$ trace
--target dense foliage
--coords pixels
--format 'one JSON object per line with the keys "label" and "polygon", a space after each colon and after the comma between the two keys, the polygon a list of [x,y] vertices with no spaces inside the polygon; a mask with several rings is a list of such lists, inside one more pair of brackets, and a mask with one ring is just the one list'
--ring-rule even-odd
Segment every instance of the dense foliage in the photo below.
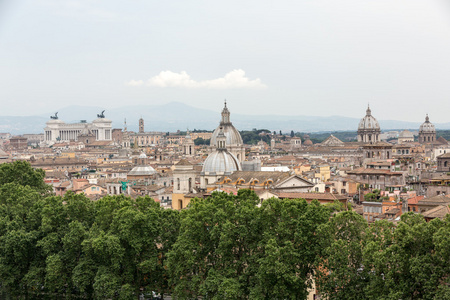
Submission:
{"label": "dense foliage", "polygon": [[441,137],[441,136],[447,140],[450,140],[450,130],[441,130],[437,129],[436,132],[436,134],[437,138]]}
{"label": "dense foliage", "polygon": [[194,140],[194,144],[197,145],[210,145],[210,139],[204,139],[200,137],[199,137],[195,139]]}
{"label": "dense foliage", "polygon": [[94,202],[84,196],[69,192],[63,197],[52,196],[42,180],[42,170],[33,170],[28,163],[18,162],[0,166],[0,288],[11,295],[34,298],[40,293],[58,298],[73,297],[88,299],[137,299],[141,293],[157,292],[170,293],[180,299],[191,299],[201,296],[206,299],[304,299],[314,281],[321,294],[329,299],[450,299],[450,218],[426,222],[420,214],[406,213],[397,225],[382,220],[369,225],[361,216],[337,203],[325,206],[315,201],[309,204],[304,200],[283,200],[272,198],[261,203],[257,195],[249,190],[240,190],[237,196],[216,192],[206,199],[193,199],[188,209],[180,211],[165,210],[147,196],[134,199],[123,196],[107,196]]}
{"label": "dense foliage", "polygon": [[241,136],[243,140],[243,143],[249,145],[254,145],[258,143],[259,141],[263,141],[267,143],[268,144],[270,144],[271,137],[270,136],[271,131],[264,129],[254,129],[251,131],[240,131]]}

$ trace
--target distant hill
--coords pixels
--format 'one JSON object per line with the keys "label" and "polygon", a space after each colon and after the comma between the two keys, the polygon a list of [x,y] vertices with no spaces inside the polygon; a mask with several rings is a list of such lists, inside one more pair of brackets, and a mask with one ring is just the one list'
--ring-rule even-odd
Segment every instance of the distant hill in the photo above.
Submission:
{"label": "distant hill", "polygon": [[[8,132],[12,134],[35,133],[42,133],[49,116],[58,111],[59,118],[68,123],[84,120],[90,122],[95,119],[100,112],[105,109],[105,116],[113,121],[113,128],[123,128],[124,120],[127,120],[128,129],[134,131],[138,130],[138,121],[140,117],[144,118],[146,131],[171,131],[191,129],[203,129],[212,130],[218,126],[221,117],[220,112],[197,108],[181,103],[173,102],[162,105],[143,105],[127,106],[116,108],[107,108],[91,106],[68,106],[42,115],[23,117],[5,116],[0,118],[0,132]],[[234,113],[231,107],[231,119],[236,128],[240,130],[250,130],[254,128],[282,131],[287,133],[293,130],[297,132],[342,131],[356,131],[360,119],[337,116],[322,117],[307,115],[291,116],[269,115],[247,115]],[[417,130],[422,122],[408,122],[392,120],[379,120],[382,130],[403,129],[410,129]],[[450,122],[449,123],[435,124],[438,129],[450,129]]]}

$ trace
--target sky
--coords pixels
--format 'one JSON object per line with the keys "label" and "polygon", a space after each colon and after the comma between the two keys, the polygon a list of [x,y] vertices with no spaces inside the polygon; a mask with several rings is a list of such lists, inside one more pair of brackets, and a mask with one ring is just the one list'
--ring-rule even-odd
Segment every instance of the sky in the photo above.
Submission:
{"label": "sky", "polygon": [[147,104],[156,105],[175,101],[220,112],[225,98],[233,113],[260,115],[264,114],[363,117],[369,102],[375,118],[421,122],[429,113],[431,122],[450,122],[450,0],[280,0],[276,1],[256,0],[190,0],[127,0],[0,0],[0,91],[1,115],[33,115],[53,112],[57,109],[71,105],[101,106],[106,108]]}

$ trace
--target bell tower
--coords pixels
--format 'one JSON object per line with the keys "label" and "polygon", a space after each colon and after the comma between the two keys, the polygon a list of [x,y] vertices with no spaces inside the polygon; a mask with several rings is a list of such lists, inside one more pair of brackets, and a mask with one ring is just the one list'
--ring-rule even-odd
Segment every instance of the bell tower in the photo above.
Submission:
{"label": "bell tower", "polygon": [[144,119],[141,117],[139,120],[139,133],[144,133]]}

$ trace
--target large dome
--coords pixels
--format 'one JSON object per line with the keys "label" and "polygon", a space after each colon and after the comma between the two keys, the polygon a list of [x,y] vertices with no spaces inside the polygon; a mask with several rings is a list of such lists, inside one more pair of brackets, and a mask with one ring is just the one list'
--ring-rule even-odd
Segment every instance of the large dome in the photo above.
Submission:
{"label": "large dome", "polygon": [[240,170],[240,166],[239,161],[234,155],[229,152],[225,150],[216,150],[210,154],[204,162],[201,174],[204,175],[228,175],[236,171]]}
{"label": "large dome", "polygon": [[230,125],[219,125],[214,131],[211,137],[210,141],[210,145],[215,145],[217,140],[216,139],[219,132],[219,128],[222,126],[222,129],[224,134],[226,138],[226,145],[242,145],[243,141],[241,136],[237,129],[231,124]]}
{"label": "large dome", "polygon": [[380,129],[380,127],[378,121],[371,115],[371,111],[369,107],[368,107],[366,111],[366,116],[362,118],[358,126],[358,130],[362,130],[369,129],[371,130],[376,129]]}
{"label": "large dome", "polygon": [[222,111],[222,118],[220,124],[214,131],[211,137],[210,141],[210,145],[216,145],[217,143],[217,136],[219,133],[221,127],[226,139],[226,145],[229,146],[242,145],[243,141],[241,136],[237,129],[233,126],[230,120],[230,113],[227,107],[225,101],[225,105]]}
{"label": "large dome", "polygon": [[419,131],[419,132],[426,133],[435,133],[436,131],[435,127],[429,120],[428,114],[427,116],[426,114],[426,119],[424,123],[420,126]]}

